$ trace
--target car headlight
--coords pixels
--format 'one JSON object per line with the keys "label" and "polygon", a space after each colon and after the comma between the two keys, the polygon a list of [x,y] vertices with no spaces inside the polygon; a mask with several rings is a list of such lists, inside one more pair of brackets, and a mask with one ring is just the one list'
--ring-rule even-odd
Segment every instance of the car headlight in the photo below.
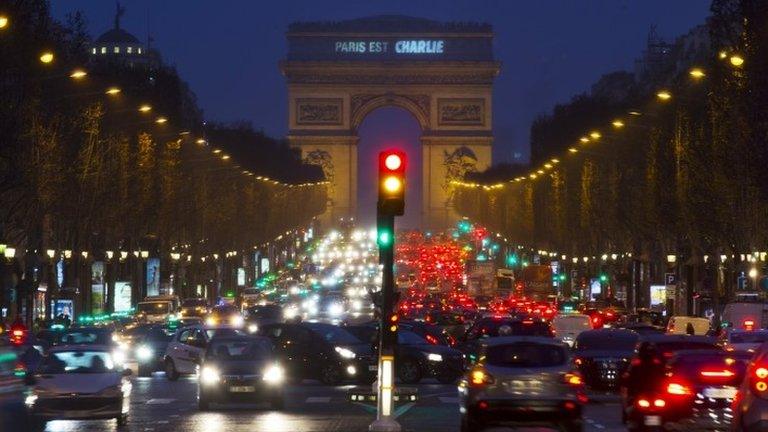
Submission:
{"label": "car headlight", "polygon": [[126,355],[124,351],[124,350],[118,348],[112,351],[112,360],[113,364],[117,366],[121,366],[125,364],[126,360]]}
{"label": "car headlight", "polygon": [[230,321],[231,325],[236,327],[240,327],[244,324],[244,320],[242,316],[238,315],[235,315],[230,318]]}
{"label": "car headlight", "polygon": [[274,364],[266,368],[263,373],[263,380],[271,384],[277,384],[282,382],[284,378],[284,372],[282,368],[278,365]]}
{"label": "car headlight", "polygon": [[297,309],[293,307],[289,307],[283,311],[283,315],[285,319],[292,319],[296,317],[298,313]]}
{"label": "car headlight", "polygon": [[205,323],[206,321],[206,325],[211,326],[213,326],[217,324],[217,319],[214,317],[207,317]]}
{"label": "car headlight", "polygon": [[151,359],[153,357],[154,353],[152,349],[146,345],[142,345],[137,348],[136,353],[137,359],[140,361],[147,361]]}
{"label": "car headlight", "polygon": [[214,368],[209,366],[202,367],[200,374],[200,379],[203,384],[214,384],[218,382],[220,378],[219,371]]}
{"label": "car headlight", "polygon": [[428,353],[427,355],[427,359],[430,361],[439,362],[443,361],[443,359],[442,355],[434,353]]}
{"label": "car headlight", "polygon": [[352,351],[346,348],[342,347],[336,346],[335,351],[342,357],[346,359],[354,359],[357,355]]}
{"label": "car headlight", "polygon": [[330,315],[335,316],[339,316],[344,313],[343,312],[343,307],[341,304],[335,303],[331,305],[330,304],[328,311]]}
{"label": "car headlight", "polygon": [[251,333],[256,333],[258,330],[258,325],[256,324],[249,324],[247,328],[248,332]]}

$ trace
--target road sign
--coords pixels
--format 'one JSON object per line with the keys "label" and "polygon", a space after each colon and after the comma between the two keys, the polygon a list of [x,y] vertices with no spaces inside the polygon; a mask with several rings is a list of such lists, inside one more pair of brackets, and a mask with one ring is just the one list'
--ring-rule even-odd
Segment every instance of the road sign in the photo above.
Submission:
{"label": "road sign", "polygon": [[677,283],[677,275],[674,273],[665,273],[665,284],[668,285],[676,285]]}

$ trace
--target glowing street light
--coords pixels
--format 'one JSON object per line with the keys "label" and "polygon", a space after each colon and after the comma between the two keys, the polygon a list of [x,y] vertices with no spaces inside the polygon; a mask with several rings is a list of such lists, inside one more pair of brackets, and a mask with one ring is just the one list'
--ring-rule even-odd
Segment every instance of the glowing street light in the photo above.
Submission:
{"label": "glowing street light", "polygon": [[147,113],[151,111],[152,109],[152,107],[150,105],[146,104],[142,105],[137,110],[142,113]]}
{"label": "glowing street light", "polygon": [[577,153],[578,151],[579,150],[573,147],[571,148],[570,148],[567,150],[571,153]]}
{"label": "glowing street light", "polygon": [[589,138],[585,136],[584,136],[580,138],[580,142],[585,144],[589,142]]}
{"label": "glowing street light", "polygon": [[162,117],[159,117],[154,121],[158,124],[163,124],[167,122],[169,120],[165,117],[161,116]]}
{"label": "glowing street light", "polygon": [[121,89],[117,87],[111,87],[107,89],[105,93],[108,95],[114,96],[119,94],[120,92],[121,94]]}
{"label": "glowing street light", "polygon": [[689,75],[693,78],[698,80],[704,78],[706,75],[702,69],[698,68],[694,68],[689,71]]}
{"label": "glowing street light", "polygon": [[70,75],[71,78],[76,79],[81,79],[87,76],[87,72],[85,70],[79,69],[75,69]]}
{"label": "glowing street light", "polygon": [[42,53],[41,54],[39,58],[40,62],[45,63],[43,64],[48,64],[52,63],[54,59],[54,55],[51,51],[46,51]]}
{"label": "glowing street light", "polygon": [[737,54],[733,54],[729,59],[731,64],[732,65],[736,67],[741,67],[744,63],[745,62],[744,58]]}
{"label": "glowing street light", "polygon": [[230,159],[230,156],[225,154],[221,156],[222,161],[223,160],[227,160]]}
{"label": "glowing street light", "polygon": [[556,158],[554,158],[550,160],[551,163],[556,164],[560,162],[560,160]]}
{"label": "glowing street light", "polygon": [[7,16],[5,15],[0,15],[0,30],[6,29],[7,28],[9,24],[9,20]]}
{"label": "glowing street light", "polygon": [[622,120],[618,119],[617,119],[612,122],[613,127],[618,129],[622,128],[626,125],[625,124]]}
{"label": "glowing street light", "polygon": [[590,137],[594,140],[597,140],[601,138],[601,134],[597,131],[593,131],[590,133]]}
{"label": "glowing street light", "polygon": [[671,93],[665,90],[661,90],[663,91],[659,91],[656,95],[660,100],[665,101],[669,100],[672,96]]}

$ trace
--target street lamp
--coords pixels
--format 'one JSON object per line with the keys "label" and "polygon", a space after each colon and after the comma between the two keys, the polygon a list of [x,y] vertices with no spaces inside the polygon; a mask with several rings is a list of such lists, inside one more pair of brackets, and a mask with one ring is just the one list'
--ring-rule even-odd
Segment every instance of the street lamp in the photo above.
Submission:
{"label": "street lamp", "polygon": [[677,256],[673,254],[670,254],[666,256],[666,258],[667,262],[671,264],[675,263],[677,260]]}
{"label": "street lamp", "polygon": [[579,150],[573,147],[571,148],[570,148],[567,150],[571,153],[577,153],[578,151]]}
{"label": "street lamp", "polygon": [[9,24],[9,18],[5,15],[0,15],[0,30],[3,30],[7,28]]}
{"label": "street lamp", "polygon": [[152,108],[150,105],[146,104],[142,105],[138,108],[138,112],[145,113],[149,112],[153,109]]}
{"label": "street lamp", "polygon": [[158,124],[163,124],[167,122],[168,121],[166,117],[160,116],[154,121]]}
{"label": "street lamp", "polygon": [[4,251],[4,254],[5,258],[10,259],[14,258],[16,253],[16,249],[12,247],[6,247]]}
{"label": "street lamp", "polygon": [[181,254],[177,252],[173,252],[170,254],[171,258],[175,261],[178,261],[180,259],[181,255]]}
{"label": "street lamp", "polygon": [[52,63],[54,59],[54,55],[52,52],[48,51],[43,51],[45,52],[42,52],[39,58],[40,62],[44,64],[48,64]]}
{"label": "street lamp", "polygon": [[63,252],[65,259],[70,259],[72,256],[72,250],[64,250]]}
{"label": "street lamp", "polygon": [[601,138],[601,134],[597,131],[593,131],[590,133],[590,137],[594,140],[597,140]]}
{"label": "street lamp", "polygon": [[689,75],[693,78],[697,80],[704,78],[706,76],[703,70],[699,68],[694,68],[689,71]]}
{"label": "street lamp", "polygon": [[733,54],[729,59],[731,64],[732,65],[736,67],[741,67],[744,63],[745,62],[744,58],[737,54]]}
{"label": "street lamp", "polygon": [[145,250],[142,250],[140,253],[141,258],[146,259],[149,257],[149,251]]}
{"label": "street lamp", "polygon": [[87,259],[89,254],[87,251],[82,251],[81,254],[84,259]]}
{"label": "street lamp", "polygon": [[625,125],[623,121],[619,119],[617,119],[612,122],[613,127],[618,129],[623,128]]}
{"label": "street lamp", "polygon": [[665,90],[661,90],[663,91],[659,91],[656,95],[660,100],[665,101],[669,100],[672,96],[670,92]]}
{"label": "street lamp", "polygon": [[49,259],[53,259],[56,251],[52,249],[48,249],[47,251],[46,249],[46,255],[47,255]]}
{"label": "street lamp", "polygon": [[119,95],[117,94],[121,93],[121,89],[117,87],[110,87],[104,92],[108,95],[113,96]]}
{"label": "street lamp", "polygon": [[120,251],[120,259],[123,260],[127,259],[128,253],[127,251]]}
{"label": "street lamp", "polygon": [[581,143],[585,144],[589,142],[589,138],[585,136],[584,136],[579,139]]}
{"label": "street lamp", "polygon": [[75,69],[70,75],[71,78],[78,80],[83,78],[87,76],[87,72],[85,70],[79,69]]}
{"label": "street lamp", "polygon": [[113,258],[114,254],[114,252],[109,250],[105,252],[107,257],[107,259],[111,260]]}

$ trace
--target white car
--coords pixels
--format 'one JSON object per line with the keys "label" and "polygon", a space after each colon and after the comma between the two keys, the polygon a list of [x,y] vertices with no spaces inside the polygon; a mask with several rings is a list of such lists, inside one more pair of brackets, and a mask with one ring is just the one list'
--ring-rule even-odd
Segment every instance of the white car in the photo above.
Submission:
{"label": "white car", "polygon": [[94,345],[73,345],[52,348],[35,375],[36,384],[31,393],[27,396],[25,402],[37,428],[44,429],[46,421],[61,419],[71,420],[104,419],[115,418],[121,427],[127,422],[130,403],[131,382],[127,377],[131,372],[120,370],[114,363],[110,347]]}
{"label": "white car", "polygon": [[552,322],[553,327],[557,338],[572,347],[576,339],[581,332],[593,329],[588,315],[580,314],[562,314],[555,317]]}
{"label": "white car", "polygon": [[168,380],[174,381],[178,379],[180,375],[190,375],[197,373],[197,367],[204,354],[210,339],[216,335],[229,336],[246,335],[242,330],[227,326],[209,326],[195,325],[177,330],[167,347],[163,361],[165,374]]}
{"label": "white car", "polygon": [[750,331],[737,329],[725,329],[720,337],[720,343],[726,351],[741,352],[755,352],[763,343],[768,342],[768,330],[754,330]]}

